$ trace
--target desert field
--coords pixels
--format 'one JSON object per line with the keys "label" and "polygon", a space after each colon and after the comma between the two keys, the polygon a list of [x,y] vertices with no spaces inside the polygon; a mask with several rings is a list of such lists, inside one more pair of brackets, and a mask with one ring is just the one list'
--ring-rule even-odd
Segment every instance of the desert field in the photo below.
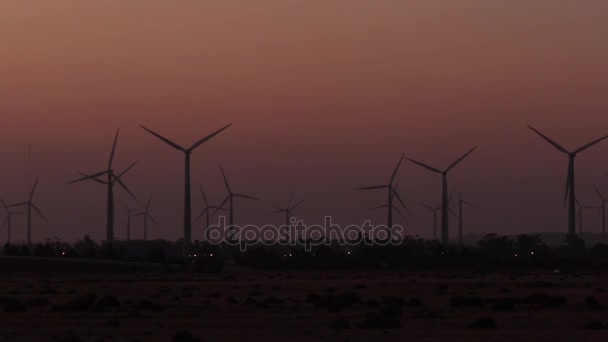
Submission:
{"label": "desert field", "polygon": [[608,319],[604,304],[608,304],[608,276],[595,274],[564,275],[548,272],[476,274],[468,271],[458,272],[356,271],[306,271],[256,272],[246,269],[228,268],[221,273],[211,274],[148,272],[89,274],[4,273],[0,279],[0,299],[2,305],[0,341],[270,341],[369,341],[374,338],[383,340],[462,341],[608,341]]}

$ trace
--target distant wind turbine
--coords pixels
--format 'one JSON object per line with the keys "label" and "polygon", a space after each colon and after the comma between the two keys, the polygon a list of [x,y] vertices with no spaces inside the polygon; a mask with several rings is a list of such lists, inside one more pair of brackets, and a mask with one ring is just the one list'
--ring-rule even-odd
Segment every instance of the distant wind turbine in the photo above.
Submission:
{"label": "distant wind turbine", "polygon": [[438,217],[437,213],[441,210],[441,205],[434,207],[428,205],[424,203],[420,203],[421,205],[433,213],[433,240],[437,240],[437,227]]}
{"label": "distant wind turbine", "polygon": [[47,220],[41,212],[35,205],[33,202],[33,199],[38,182],[38,176],[35,181],[34,185],[31,191],[28,201],[14,204],[7,206],[10,207],[27,206],[27,240],[28,246],[32,245],[31,229],[32,227],[32,209],[43,219],[47,222]]}
{"label": "distant wind turbine", "polygon": [[210,224],[210,219],[212,218],[211,211],[213,209],[217,209],[220,207],[214,206],[209,204],[202,186],[200,184],[199,186],[200,192],[205,206],[202,211],[196,219],[195,219],[194,223],[198,222],[198,221],[201,217],[205,216],[205,231],[209,228]]}
{"label": "distant wind turbine", "polygon": [[604,197],[603,195],[595,185],[594,186],[594,187],[597,193],[601,200],[601,204],[598,208],[598,214],[601,213],[602,217],[602,240],[605,244],[606,240],[606,203],[608,202],[608,198]]}
{"label": "distant wind turbine", "polygon": [[149,219],[158,227],[160,227],[153,217],[149,212],[150,207],[152,199],[152,195],[150,195],[146,206],[144,211],[133,215],[134,216],[143,216],[144,220],[144,241],[148,240],[147,239],[147,220]]}
{"label": "distant wind turbine", "polygon": [[[119,132],[117,129],[108,164],[108,168],[106,170],[90,175],[79,172],[82,177],[78,179],[68,182],[68,184],[71,184],[87,180],[91,180],[107,186],[107,193],[106,240],[108,243],[112,243],[114,236],[114,193],[113,189],[115,184],[117,183],[132,197],[136,199],[135,195],[128,189],[121,179],[125,174],[135,166],[137,162],[132,164],[122,172],[117,175],[112,168]],[[104,176],[107,176],[106,181],[98,178]]]}
{"label": "distant wind turbine", "polygon": [[386,184],[354,188],[353,190],[368,190],[383,189],[387,189],[387,204],[378,206],[371,209],[387,208],[387,227],[392,230],[393,226],[393,211],[396,211],[397,213],[405,218],[403,214],[399,212],[395,205],[392,203],[395,198],[398,200],[405,210],[409,212],[403,201],[393,185],[398,171],[403,159],[404,155],[402,154],[399,161],[389,179],[389,182]]}
{"label": "distant wind turbine", "polygon": [[585,210],[590,209],[601,209],[601,207],[585,206],[582,205],[580,201],[576,197],[576,203],[578,207],[578,210],[577,217],[579,220],[579,235],[582,239],[583,225],[583,214]]}
{"label": "distant wind turbine", "polygon": [[214,212],[212,216],[220,210],[229,201],[229,226],[231,233],[234,229],[234,198],[241,198],[255,200],[260,200],[259,198],[243,194],[237,193],[232,192],[226,176],[222,166],[220,164],[220,168],[225,184],[226,188],[228,192],[228,195],[222,203],[218,207]]}
{"label": "distant wind turbine", "polygon": [[529,128],[554,147],[561,152],[568,155],[569,159],[566,184],[566,190],[564,204],[568,203],[568,234],[572,236],[576,235],[576,211],[575,190],[574,161],[577,154],[594,145],[607,138],[608,138],[608,135],[602,137],[586,144],[571,152],[567,150],[528,124]]}
{"label": "distant wind turbine", "polygon": [[2,205],[7,215],[0,229],[0,231],[6,227],[7,229],[7,241],[10,245],[11,241],[11,236],[12,232],[11,228],[12,216],[15,215],[25,214],[25,212],[17,211],[11,211],[4,201],[0,199],[0,202]]}
{"label": "distant wind turbine", "polygon": [[127,220],[126,224],[127,230],[127,241],[130,241],[131,237],[131,217],[136,216],[132,213],[138,208],[131,208],[125,204],[123,202],[123,207],[124,207],[127,213]]}
{"label": "distant wind turbine", "polygon": [[172,147],[184,153],[185,157],[185,175],[184,180],[185,180],[184,203],[184,253],[185,255],[185,250],[191,243],[191,226],[192,222],[191,211],[191,197],[190,174],[190,157],[192,152],[198,147],[218,134],[232,125],[232,123],[227,125],[201,139],[196,142],[188,148],[185,148],[158,134],[147,128],[142,125],[140,127]]}
{"label": "distant wind turbine", "polygon": [[293,204],[293,194],[292,194],[289,201],[285,207],[281,207],[276,205],[274,205],[275,209],[277,209],[269,214],[277,214],[284,213],[285,215],[285,226],[289,227],[291,224],[291,219],[294,215],[293,216],[293,211],[303,203],[303,201],[300,201],[295,204]]}
{"label": "distant wind turbine", "polygon": [[450,207],[449,202],[448,191],[447,176],[450,170],[451,170],[459,163],[475,150],[476,150],[478,146],[475,146],[461,157],[448,166],[445,170],[441,170],[428,165],[406,157],[404,157],[408,160],[416,164],[433,172],[441,174],[443,179],[442,186],[442,195],[441,228],[441,240],[443,245],[447,247],[449,242],[449,209]]}
{"label": "distant wind turbine", "polygon": [[474,208],[480,209],[479,207],[467,201],[462,199],[462,195],[459,191],[459,198],[457,202],[454,204],[457,204],[459,209],[458,217],[459,221],[459,242],[460,246],[463,246],[463,205],[467,205]]}

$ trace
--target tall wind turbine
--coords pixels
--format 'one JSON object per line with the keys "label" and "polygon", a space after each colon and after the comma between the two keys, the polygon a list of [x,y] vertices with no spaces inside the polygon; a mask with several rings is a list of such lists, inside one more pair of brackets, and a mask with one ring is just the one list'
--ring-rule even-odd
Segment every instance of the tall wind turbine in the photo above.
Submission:
{"label": "tall wind turbine", "polygon": [[194,223],[198,222],[198,221],[201,217],[205,216],[205,230],[209,229],[210,224],[210,220],[212,217],[211,213],[211,209],[218,209],[219,207],[211,205],[209,203],[207,199],[204,191],[202,185],[199,185],[200,192],[205,206],[202,211],[199,215],[195,220]]}
{"label": "tall wind turbine", "polygon": [[600,209],[601,211],[601,205],[600,207],[586,206],[582,205],[580,201],[576,197],[576,203],[578,207],[578,210],[577,217],[579,220],[579,234],[582,239],[583,225],[583,214],[585,210],[590,209]]}
{"label": "tall wind turbine", "polygon": [[[114,156],[115,154],[119,130],[117,130],[110,155],[107,169],[103,171],[90,175],[79,172],[82,177],[78,179],[68,182],[68,184],[71,184],[87,180],[91,180],[107,186],[107,204],[106,227],[106,240],[108,243],[112,243],[114,236],[114,194],[113,189],[115,184],[117,183],[130,195],[135,199],[136,199],[135,195],[128,189],[121,179],[127,172],[137,164],[137,161],[132,164],[122,172],[117,175],[112,168]],[[107,176],[106,180],[97,178],[99,177],[105,176]]]}
{"label": "tall wind turbine", "polygon": [[0,229],[0,231],[6,227],[7,229],[7,241],[10,245],[11,241],[11,236],[12,232],[11,228],[12,224],[11,225],[13,215],[25,214],[25,212],[15,211],[11,211],[4,201],[0,200],[1,203],[7,215]]}
{"label": "tall wind turbine", "polygon": [[601,204],[600,204],[598,213],[602,212],[601,213],[602,217],[602,240],[605,244],[606,240],[606,203],[608,202],[608,198],[604,197],[603,195],[595,185],[594,186],[594,187],[597,193],[601,200]]}
{"label": "tall wind turbine", "polygon": [[458,201],[454,204],[458,204],[459,211],[458,215],[459,223],[459,242],[460,246],[463,246],[463,205],[467,205],[474,208],[480,209],[480,208],[473,204],[467,201],[462,199],[462,195],[459,191],[459,197]]}
{"label": "tall wind turbine", "polygon": [[192,222],[191,213],[191,197],[190,174],[190,157],[192,152],[198,147],[218,134],[232,125],[232,123],[227,125],[201,139],[196,142],[188,148],[185,148],[158,134],[147,128],[142,125],[140,127],[172,147],[184,153],[185,157],[185,175],[184,180],[185,180],[184,203],[184,250],[191,244],[191,226]]}
{"label": "tall wind turbine", "polygon": [[32,221],[32,209],[42,218],[47,222],[47,220],[41,212],[35,205],[33,202],[33,199],[38,182],[38,176],[35,181],[34,185],[30,193],[28,201],[14,204],[8,206],[8,207],[27,206],[27,240],[28,246],[32,245],[31,231]]}
{"label": "tall wind turbine", "polygon": [[393,203],[395,197],[400,203],[406,211],[408,210],[398,193],[393,185],[396,176],[402,161],[405,155],[402,154],[397,165],[394,170],[387,184],[378,185],[354,188],[354,190],[366,190],[383,189],[387,189],[387,204],[376,207],[371,209],[382,208],[387,208],[387,227],[392,230],[393,224],[393,210],[397,211],[401,216],[403,216],[396,208]]}
{"label": "tall wind turbine", "polygon": [[569,159],[566,184],[566,190],[564,204],[568,203],[568,234],[572,236],[576,235],[576,211],[575,190],[574,161],[577,154],[594,145],[607,138],[608,138],[608,135],[602,137],[580,147],[572,152],[567,150],[528,124],[529,128],[554,147],[561,152],[568,155]]}
{"label": "tall wind turbine", "polygon": [[458,159],[448,166],[445,170],[441,170],[420,162],[406,157],[405,158],[410,161],[416,164],[433,172],[438,173],[442,175],[442,189],[441,224],[441,240],[443,245],[447,247],[449,242],[449,213],[450,207],[449,202],[448,191],[447,176],[450,170],[451,170],[459,163],[475,150],[476,150],[478,146],[476,146],[470,150]]}
{"label": "tall wind turbine", "polygon": [[228,191],[228,195],[222,203],[218,207],[214,212],[213,215],[218,211],[223,208],[223,207],[229,201],[229,225],[231,233],[234,229],[234,198],[241,198],[255,200],[260,200],[259,198],[243,194],[237,193],[232,192],[226,176],[222,166],[220,164],[220,169],[224,180],[227,191]]}
{"label": "tall wind turbine", "polygon": [[152,195],[150,195],[146,206],[144,211],[140,213],[135,214],[132,216],[143,216],[144,218],[144,241],[148,240],[147,239],[147,220],[149,219],[158,227],[160,227],[153,217],[149,212],[149,210],[151,203],[152,199]]}
{"label": "tall wind turbine", "polygon": [[299,203],[293,204],[293,194],[292,194],[288,203],[286,207],[282,207],[275,205],[274,206],[276,210],[270,213],[271,214],[277,214],[284,213],[285,215],[285,226],[288,227],[291,225],[291,218],[294,216],[292,212],[304,202],[302,201],[297,202]]}

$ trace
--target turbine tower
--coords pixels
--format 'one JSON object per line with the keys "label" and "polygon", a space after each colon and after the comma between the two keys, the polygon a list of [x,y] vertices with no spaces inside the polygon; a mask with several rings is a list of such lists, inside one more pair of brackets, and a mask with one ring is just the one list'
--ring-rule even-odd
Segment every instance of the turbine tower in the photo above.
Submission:
{"label": "turbine tower", "polygon": [[200,192],[205,206],[202,211],[196,219],[195,219],[194,223],[198,222],[198,221],[201,217],[205,216],[205,230],[209,229],[210,224],[210,220],[212,217],[211,213],[211,209],[218,209],[218,207],[216,206],[210,205],[207,199],[203,189],[202,185],[199,185]]}
{"label": "turbine tower", "polygon": [[[114,156],[115,154],[119,130],[117,130],[110,155],[107,169],[103,171],[90,175],[78,172],[82,177],[78,179],[68,182],[68,184],[71,184],[87,180],[91,180],[107,186],[107,201],[106,224],[106,240],[108,243],[112,243],[114,236],[114,193],[113,189],[115,184],[117,183],[130,195],[135,199],[136,199],[135,195],[128,189],[121,179],[127,172],[137,164],[137,161],[132,164],[122,172],[117,175],[112,168]],[[105,176],[107,176],[106,180],[97,178],[99,177]]]}
{"label": "turbine tower", "polygon": [[150,195],[146,206],[144,211],[133,215],[134,216],[143,216],[144,218],[144,241],[148,240],[147,239],[147,220],[149,219],[158,227],[160,227],[151,214],[149,214],[149,210],[151,203],[152,199],[152,195]]}
{"label": "turbine tower", "polygon": [[447,176],[450,170],[451,170],[464,159],[475,150],[476,150],[478,146],[476,146],[470,150],[458,159],[451,164],[443,171],[428,165],[406,157],[404,157],[408,160],[416,164],[433,172],[438,173],[442,175],[442,195],[441,218],[441,241],[444,246],[447,247],[449,242],[449,212],[450,208],[449,204],[448,189]]}
{"label": "turbine tower", "polygon": [[463,205],[467,205],[474,208],[480,209],[480,208],[473,204],[467,201],[462,199],[462,195],[459,191],[459,200],[454,204],[458,204],[459,212],[457,216],[459,220],[459,242],[460,246],[463,246]]}
{"label": "turbine tower", "polygon": [[580,147],[572,152],[567,150],[528,124],[529,128],[554,147],[561,152],[568,155],[569,159],[566,184],[566,190],[564,204],[568,203],[568,235],[572,236],[576,235],[576,209],[575,192],[574,161],[577,154],[581,152],[607,138],[608,138],[608,135],[602,137]]}
{"label": "turbine tower", "polygon": [[223,208],[223,206],[229,201],[229,222],[230,232],[232,233],[234,229],[234,198],[241,198],[255,200],[260,200],[259,198],[243,194],[237,193],[233,193],[231,189],[224,171],[222,166],[220,164],[220,168],[225,184],[226,188],[228,192],[228,195],[222,203],[218,207],[214,212],[212,216],[218,211]]}
{"label": "turbine tower", "polygon": [[599,215],[601,212],[602,217],[602,239],[603,243],[606,243],[606,214],[606,203],[608,202],[608,198],[604,197],[603,195],[595,185],[594,186],[594,187],[597,193],[601,200],[601,203],[599,207],[598,213]]}
{"label": "turbine tower", "polygon": [[0,231],[6,227],[7,229],[7,243],[11,244],[11,236],[12,232],[11,228],[12,216],[15,215],[25,214],[25,212],[15,211],[11,211],[4,201],[0,200],[1,203],[7,215],[0,229]]}
{"label": "turbine tower", "polygon": [[404,155],[402,154],[397,165],[394,170],[387,184],[378,185],[354,188],[353,190],[368,190],[383,189],[387,189],[387,204],[376,207],[369,209],[387,208],[387,227],[392,230],[393,227],[393,210],[405,218],[398,210],[393,203],[394,197],[398,200],[405,210],[409,212],[407,208],[393,185],[397,173],[404,157]]}
{"label": "turbine tower", "polygon": [[184,256],[188,246],[191,244],[191,226],[192,222],[191,213],[191,198],[190,175],[190,157],[192,152],[198,147],[218,134],[232,125],[232,123],[227,125],[201,139],[196,142],[188,148],[185,148],[158,134],[147,128],[142,125],[140,127],[172,147],[184,153],[185,159],[185,175],[184,179],[185,183],[184,198],[184,216],[183,220],[184,224]]}
{"label": "turbine tower", "polygon": [[32,242],[31,232],[32,224],[32,209],[42,218],[47,222],[47,220],[41,212],[35,205],[33,202],[33,199],[38,182],[38,176],[35,181],[34,185],[30,193],[28,201],[14,204],[7,206],[10,207],[27,206],[27,243],[31,248]]}

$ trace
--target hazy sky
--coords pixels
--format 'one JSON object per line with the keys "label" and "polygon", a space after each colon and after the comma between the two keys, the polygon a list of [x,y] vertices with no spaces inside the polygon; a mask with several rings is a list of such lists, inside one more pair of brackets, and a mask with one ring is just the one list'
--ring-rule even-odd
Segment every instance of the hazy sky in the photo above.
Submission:
{"label": "hazy sky", "polygon": [[[116,163],[119,170],[136,160],[140,162],[124,180],[143,202],[151,191],[155,196],[151,211],[162,227],[149,229],[149,237],[176,238],[182,236],[183,155],[138,128],[141,123],[185,146],[231,121],[235,125],[193,153],[193,184],[203,183],[214,203],[225,197],[218,164],[223,164],[235,190],[263,198],[260,202],[238,201],[236,223],[282,223],[284,217],[267,215],[273,204],[286,202],[292,189],[305,202],[296,213],[308,223],[321,223],[324,215],[333,215],[336,223],[385,222],[385,211],[371,212],[366,208],[384,203],[385,192],[353,192],[352,187],[385,183],[401,153],[442,168],[476,144],[481,147],[451,173],[449,178],[467,198],[485,209],[465,211],[468,232],[488,232],[567,231],[563,203],[567,158],[525,128],[528,122],[571,150],[608,132],[608,39],[608,1],[520,0],[376,0],[128,1],[2,0],[0,8],[0,196],[11,203],[26,198],[27,143],[33,146],[32,174],[42,177],[35,202],[49,218],[49,224],[34,219],[34,240],[56,236],[71,241],[87,233],[100,240],[105,234],[105,188],[97,183],[64,184],[77,176],[75,171],[92,172],[104,170],[116,128],[121,127]],[[440,203],[440,176],[405,162],[399,176],[401,194],[413,212],[406,230],[413,234],[431,235],[431,216],[417,202]],[[608,140],[577,157],[577,194],[586,205],[598,203],[592,184],[596,184],[608,194]],[[14,239],[25,239],[25,219],[15,220]],[[600,231],[594,212],[585,215],[587,230]],[[122,208],[115,229],[117,238],[126,236]],[[132,237],[142,236],[141,221],[135,219]],[[199,192],[193,192],[193,204],[201,203]],[[201,238],[200,221],[192,236]],[[116,197],[132,203],[120,190]],[[452,237],[456,232],[456,222],[452,221]]]}

